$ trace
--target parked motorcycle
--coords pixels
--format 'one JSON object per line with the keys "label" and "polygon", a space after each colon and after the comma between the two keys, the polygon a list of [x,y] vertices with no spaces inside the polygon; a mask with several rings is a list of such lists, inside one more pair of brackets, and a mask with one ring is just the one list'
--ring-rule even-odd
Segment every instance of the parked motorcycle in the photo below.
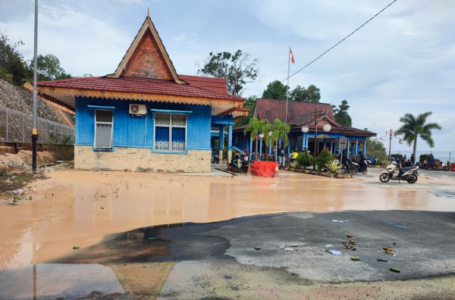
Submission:
{"label": "parked motorcycle", "polygon": [[219,155],[217,152],[214,156],[213,163],[215,164],[219,164]]}
{"label": "parked motorcycle", "polygon": [[433,160],[435,161],[430,162],[424,161],[424,166],[425,170],[440,170],[449,171],[450,168],[449,167],[447,163],[443,163],[438,159]]}
{"label": "parked motorcycle", "polygon": [[[349,172],[346,169],[346,165],[343,163],[341,166],[340,174],[341,173],[350,173],[352,176],[357,175],[358,171],[358,168],[351,162],[349,164]],[[334,160],[336,161],[338,165],[340,165],[340,161],[338,160]]]}
{"label": "parked motorcycle", "polygon": [[[417,170],[420,168],[417,166],[401,167],[401,165],[393,160],[386,168],[386,170],[381,173],[379,177],[380,181],[385,183],[391,180],[399,180],[397,181],[406,180],[410,184],[414,184],[418,179],[418,174]],[[398,169],[398,175],[396,173]]]}
{"label": "parked motorcycle", "polygon": [[243,173],[248,171],[248,166],[249,168],[250,161],[244,160],[241,159],[239,155],[236,155],[231,161],[228,166],[227,170],[230,172],[237,173]]}
{"label": "parked motorcycle", "polygon": [[356,169],[355,173],[357,174],[359,172],[365,175],[368,173],[368,165],[369,161],[366,159],[365,158],[363,164],[354,162],[352,162],[351,168],[355,168]]}

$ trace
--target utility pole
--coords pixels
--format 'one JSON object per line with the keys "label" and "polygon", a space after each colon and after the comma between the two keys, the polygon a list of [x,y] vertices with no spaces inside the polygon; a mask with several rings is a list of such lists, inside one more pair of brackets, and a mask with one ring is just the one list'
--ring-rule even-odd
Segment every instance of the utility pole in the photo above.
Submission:
{"label": "utility pole", "polygon": [[37,125],[37,58],[38,36],[38,0],[35,0],[35,17],[34,40],[34,79],[33,102],[33,117],[32,142],[32,170],[33,174],[36,174],[36,146],[38,138]]}
{"label": "utility pole", "polygon": [[314,119],[315,117],[315,124],[314,122],[315,128],[315,135],[314,146],[314,150],[313,157],[314,155],[313,166],[313,171],[316,171],[316,161],[317,143],[317,110],[318,108],[316,104],[315,106],[315,114]]}
{"label": "utility pole", "polygon": [[391,161],[391,146],[393,131],[394,130],[390,129],[389,134],[389,153],[388,160]]}

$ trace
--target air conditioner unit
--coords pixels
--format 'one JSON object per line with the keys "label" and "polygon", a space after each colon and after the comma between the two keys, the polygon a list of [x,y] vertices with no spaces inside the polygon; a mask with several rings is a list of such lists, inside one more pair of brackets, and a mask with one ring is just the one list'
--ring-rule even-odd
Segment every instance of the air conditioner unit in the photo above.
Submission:
{"label": "air conditioner unit", "polygon": [[146,105],[136,104],[130,104],[129,109],[129,113],[133,115],[139,116],[146,115],[147,111],[146,110]]}

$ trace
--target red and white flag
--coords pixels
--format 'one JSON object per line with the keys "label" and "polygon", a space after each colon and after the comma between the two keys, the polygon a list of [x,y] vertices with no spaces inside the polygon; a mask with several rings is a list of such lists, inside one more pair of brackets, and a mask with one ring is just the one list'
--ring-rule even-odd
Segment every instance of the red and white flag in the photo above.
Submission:
{"label": "red and white flag", "polygon": [[295,62],[293,54],[291,48],[290,49],[290,53],[289,56],[290,54],[290,59],[293,64],[295,64]]}

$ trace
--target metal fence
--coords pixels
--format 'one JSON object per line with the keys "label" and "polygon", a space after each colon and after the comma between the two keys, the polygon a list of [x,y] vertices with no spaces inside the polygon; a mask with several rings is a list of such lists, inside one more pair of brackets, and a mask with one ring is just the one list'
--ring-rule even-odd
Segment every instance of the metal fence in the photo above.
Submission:
{"label": "metal fence", "polygon": [[[31,114],[27,114],[0,106],[0,142],[21,143],[31,143],[31,139],[33,122],[33,117]],[[41,118],[37,118],[37,128],[39,136],[38,142],[39,144],[56,143],[60,143],[67,139],[68,144],[74,144],[75,131],[74,128],[55,122],[47,120]]]}
{"label": "metal fence", "polygon": [[[417,150],[416,153],[416,161],[419,161],[420,157],[420,155],[427,154],[433,154],[434,158],[442,161],[445,162],[449,161],[450,162],[454,162],[455,164],[455,150],[453,151],[443,151],[433,150],[429,149],[431,150]],[[384,157],[384,152],[368,152],[367,150],[367,157],[371,157],[369,156],[386,159],[388,158],[388,152],[387,152]],[[412,150],[405,151],[399,150],[394,151],[392,150],[391,154],[392,156],[396,156],[396,154],[405,155],[408,160],[411,156]]]}

